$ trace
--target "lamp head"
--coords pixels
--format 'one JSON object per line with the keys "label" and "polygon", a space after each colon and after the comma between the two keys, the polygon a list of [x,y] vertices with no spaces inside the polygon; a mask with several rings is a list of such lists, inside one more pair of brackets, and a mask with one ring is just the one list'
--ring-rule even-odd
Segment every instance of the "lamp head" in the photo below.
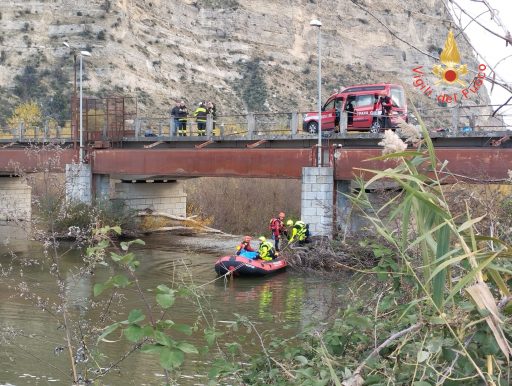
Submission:
{"label": "lamp head", "polygon": [[67,47],[68,48],[70,48],[70,46],[68,42],[63,42],[63,45]]}
{"label": "lamp head", "polygon": [[91,56],[91,53],[87,51],[80,51],[80,54],[83,56]]}
{"label": "lamp head", "polygon": [[317,19],[314,19],[310,21],[310,26],[317,27],[321,27],[322,25],[321,21]]}

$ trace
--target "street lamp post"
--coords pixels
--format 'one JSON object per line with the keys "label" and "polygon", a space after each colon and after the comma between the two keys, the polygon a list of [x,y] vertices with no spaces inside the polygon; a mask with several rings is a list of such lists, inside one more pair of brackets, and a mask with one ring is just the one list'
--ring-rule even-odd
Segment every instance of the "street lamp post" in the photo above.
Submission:
{"label": "street lamp post", "polygon": [[83,62],[83,56],[91,56],[91,53],[87,51],[78,51],[78,52],[70,47],[69,43],[63,41],[63,45],[71,49],[72,50],[74,61],[74,89],[73,93],[72,114],[72,119],[76,129],[76,121],[74,120],[76,97],[76,59],[78,54],[80,61],[80,67],[79,78],[80,82],[79,87],[79,117],[79,162],[81,165],[84,161],[83,131],[83,94],[82,90]]}
{"label": "street lamp post", "polygon": [[79,162],[80,164],[84,163],[84,159],[83,154],[84,156],[83,135],[83,95],[82,88],[83,80],[82,82],[83,64],[83,56],[91,56],[91,53],[87,51],[79,51],[80,63],[80,72],[79,79],[80,77],[79,94],[80,92],[79,99],[80,97],[79,112],[80,117],[79,120],[79,138],[80,142],[79,147]]}
{"label": "street lamp post", "polygon": [[322,122],[321,99],[321,29],[322,23],[317,19],[312,19],[309,26],[318,27],[318,79],[318,140],[318,167],[322,167]]}

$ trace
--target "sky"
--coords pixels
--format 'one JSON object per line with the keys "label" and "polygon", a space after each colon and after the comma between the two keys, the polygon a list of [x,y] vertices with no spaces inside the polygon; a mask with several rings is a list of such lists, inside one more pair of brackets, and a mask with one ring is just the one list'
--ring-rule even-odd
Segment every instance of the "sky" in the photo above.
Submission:
{"label": "sky", "polygon": [[[512,44],[506,46],[504,40],[497,37],[488,32],[476,23],[472,22],[465,30],[466,33],[475,49],[486,61],[490,65],[494,67],[497,75],[512,87]],[[492,20],[489,12],[482,14],[487,8],[482,0],[454,0],[454,2],[462,7],[470,14],[474,17],[480,15],[477,19],[478,21],[500,35],[505,36],[504,28],[512,33],[512,0],[486,0],[489,5],[497,11],[498,18],[504,27],[502,27]],[[500,87],[495,86],[490,96],[492,104],[503,104],[512,94]],[[508,124],[512,127],[512,106],[501,109],[500,113],[506,111]],[[459,11],[454,14],[460,16],[463,22],[462,25],[466,26],[470,19]],[[486,86],[490,92],[491,84],[486,81]],[[452,8],[457,10],[457,5]]]}

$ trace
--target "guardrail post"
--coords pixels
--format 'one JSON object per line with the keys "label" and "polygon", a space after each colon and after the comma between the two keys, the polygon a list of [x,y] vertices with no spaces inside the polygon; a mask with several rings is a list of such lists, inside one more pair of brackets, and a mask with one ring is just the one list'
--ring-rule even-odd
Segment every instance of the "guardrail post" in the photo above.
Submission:
{"label": "guardrail post", "polygon": [[141,123],[139,118],[135,118],[134,122],[134,126],[135,138],[138,138],[140,135]]}
{"label": "guardrail post", "polygon": [[220,125],[219,134],[222,139],[224,137],[225,127],[224,123],[221,123]]}
{"label": "guardrail post", "polygon": [[341,113],[340,118],[339,127],[339,131],[342,135],[343,134],[347,133],[348,121],[348,113],[345,111]]}
{"label": "guardrail post", "polygon": [[290,124],[291,128],[291,132],[292,136],[293,136],[297,135],[298,129],[298,112],[293,112],[292,111]]}
{"label": "guardrail post", "polygon": [[43,130],[43,142],[46,142],[48,137],[49,130],[48,126],[48,122],[47,119],[44,123]]}
{"label": "guardrail post", "polygon": [[206,134],[209,139],[213,136],[213,119],[212,114],[208,114],[207,116],[206,125]]}
{"label": "guardrail post", "polygon": [[177,129],[175,120],[174,116],[171,115],[170,119],[169,128],[169,137],[173,137],[177,135],[176,132]]}
{"label": "guardrail post", "polygon": [[61,135],[61,129],[63,129],[59,126],[61,125],[57,125],[56,130],[56,138],[59,139],[60,139]]}
{"label": "guardrail post", "polygon": [[459,106],[458,104],[452,108],[452,120],[451,124],[453,132],[457,132],[458,128],[460,111],[459,110]]}
{"label": "guardrail post", "polygon": [[192,121],[189,117],[189,119],[187,119],[187,127],[188,135],[191,136],[193,135],[193,126]]}
{"label": "guardrail post", "polygon": [[252,139],[254,134],[255,126],[255,118],[254,113],[248,113],[247,116],[247,135],[249,139]]}
{"label": "guardrail post", "polygon": [[469,122],[469,126],[474,130],[476,129],[476,117],[474,112],[470,112],[470,114],[468,118]]}
{"label": "guardrail post", "polygon": [[24,123],[22,122],[20,122],[18,128],[18,133],[19,141],[21,142],[23,141],[24,131]]}
{"label": "guardrail post", "polygon": [[163,130],[162,129],[162,123],[163,122],[159,121],[158,126],[158,136],[161,137],[162,135]]}

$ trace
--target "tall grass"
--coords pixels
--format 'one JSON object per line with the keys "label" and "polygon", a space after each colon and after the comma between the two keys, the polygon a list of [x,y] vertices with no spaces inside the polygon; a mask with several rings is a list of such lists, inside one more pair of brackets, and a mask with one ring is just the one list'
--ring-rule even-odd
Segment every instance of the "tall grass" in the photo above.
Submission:
{"label": "tall grass", "polygon": [[284,179],[244,178],[232,179],[234,178],[206,177],[187,181],[186,187],[188,206],[188,215],[198,214],[212,219],[211,226],[233,234],[261,234],[269,236],[268,224],[270,219],[275,216],[281,211],[285,212],[288,218],[298,219],[300,214],[300,181]]}
{"label": "tall grass", "polygon": [[[422,137],[415,151],[383,152],[383,156],[376,158],[390,163],[390,167],[383,171],[360,169],[373,177],[366,181],[360,180],[360,193],[352,197],[354,203],[363,211],[378,233],[392,246],[398,260],[415,280],[415,299],[425,299],[426,312],[433,313],[457,343],[460,351],[468,360],[475,372],[485,384],[493,384],[492,366],[482,369],[478,356],[467,351],[468,342],[475,333],[474,327],[486,324],[501,352],[495,354],[507,362],[512,353],[497,303],[511,294],[503,275],[512,273],[502,262],[512,258],[511,246],[496,237],[479,235],[474,229],[485,219],[485,215],[473,219],[469,204],[465,205],[465,213],[454,215],[451,210],[439,172],[449,172],[449,165],[437,159],[434,147],[424,124],[420,120]],[[401,193],[379,209],[373,208],[364,191],[373,184],[382,180],[392,181],[401,188]],[[476,317],[461,309],[461,303],[466,299],[472,300],[480,314]],[[462,319],[465,323],[456,330],[452,320],[465,314]],[[391,220],[400,219],[401,228],[397,230],[390,226]],[[399,137],[391,132],[385,135],[395,141],[401,141]],[[385,209],[392,209],[390,216],[381,216]],[[493,356],[487,358],[487,363],[493,363]],[[396,144],[395,149],[404,148]]]}

